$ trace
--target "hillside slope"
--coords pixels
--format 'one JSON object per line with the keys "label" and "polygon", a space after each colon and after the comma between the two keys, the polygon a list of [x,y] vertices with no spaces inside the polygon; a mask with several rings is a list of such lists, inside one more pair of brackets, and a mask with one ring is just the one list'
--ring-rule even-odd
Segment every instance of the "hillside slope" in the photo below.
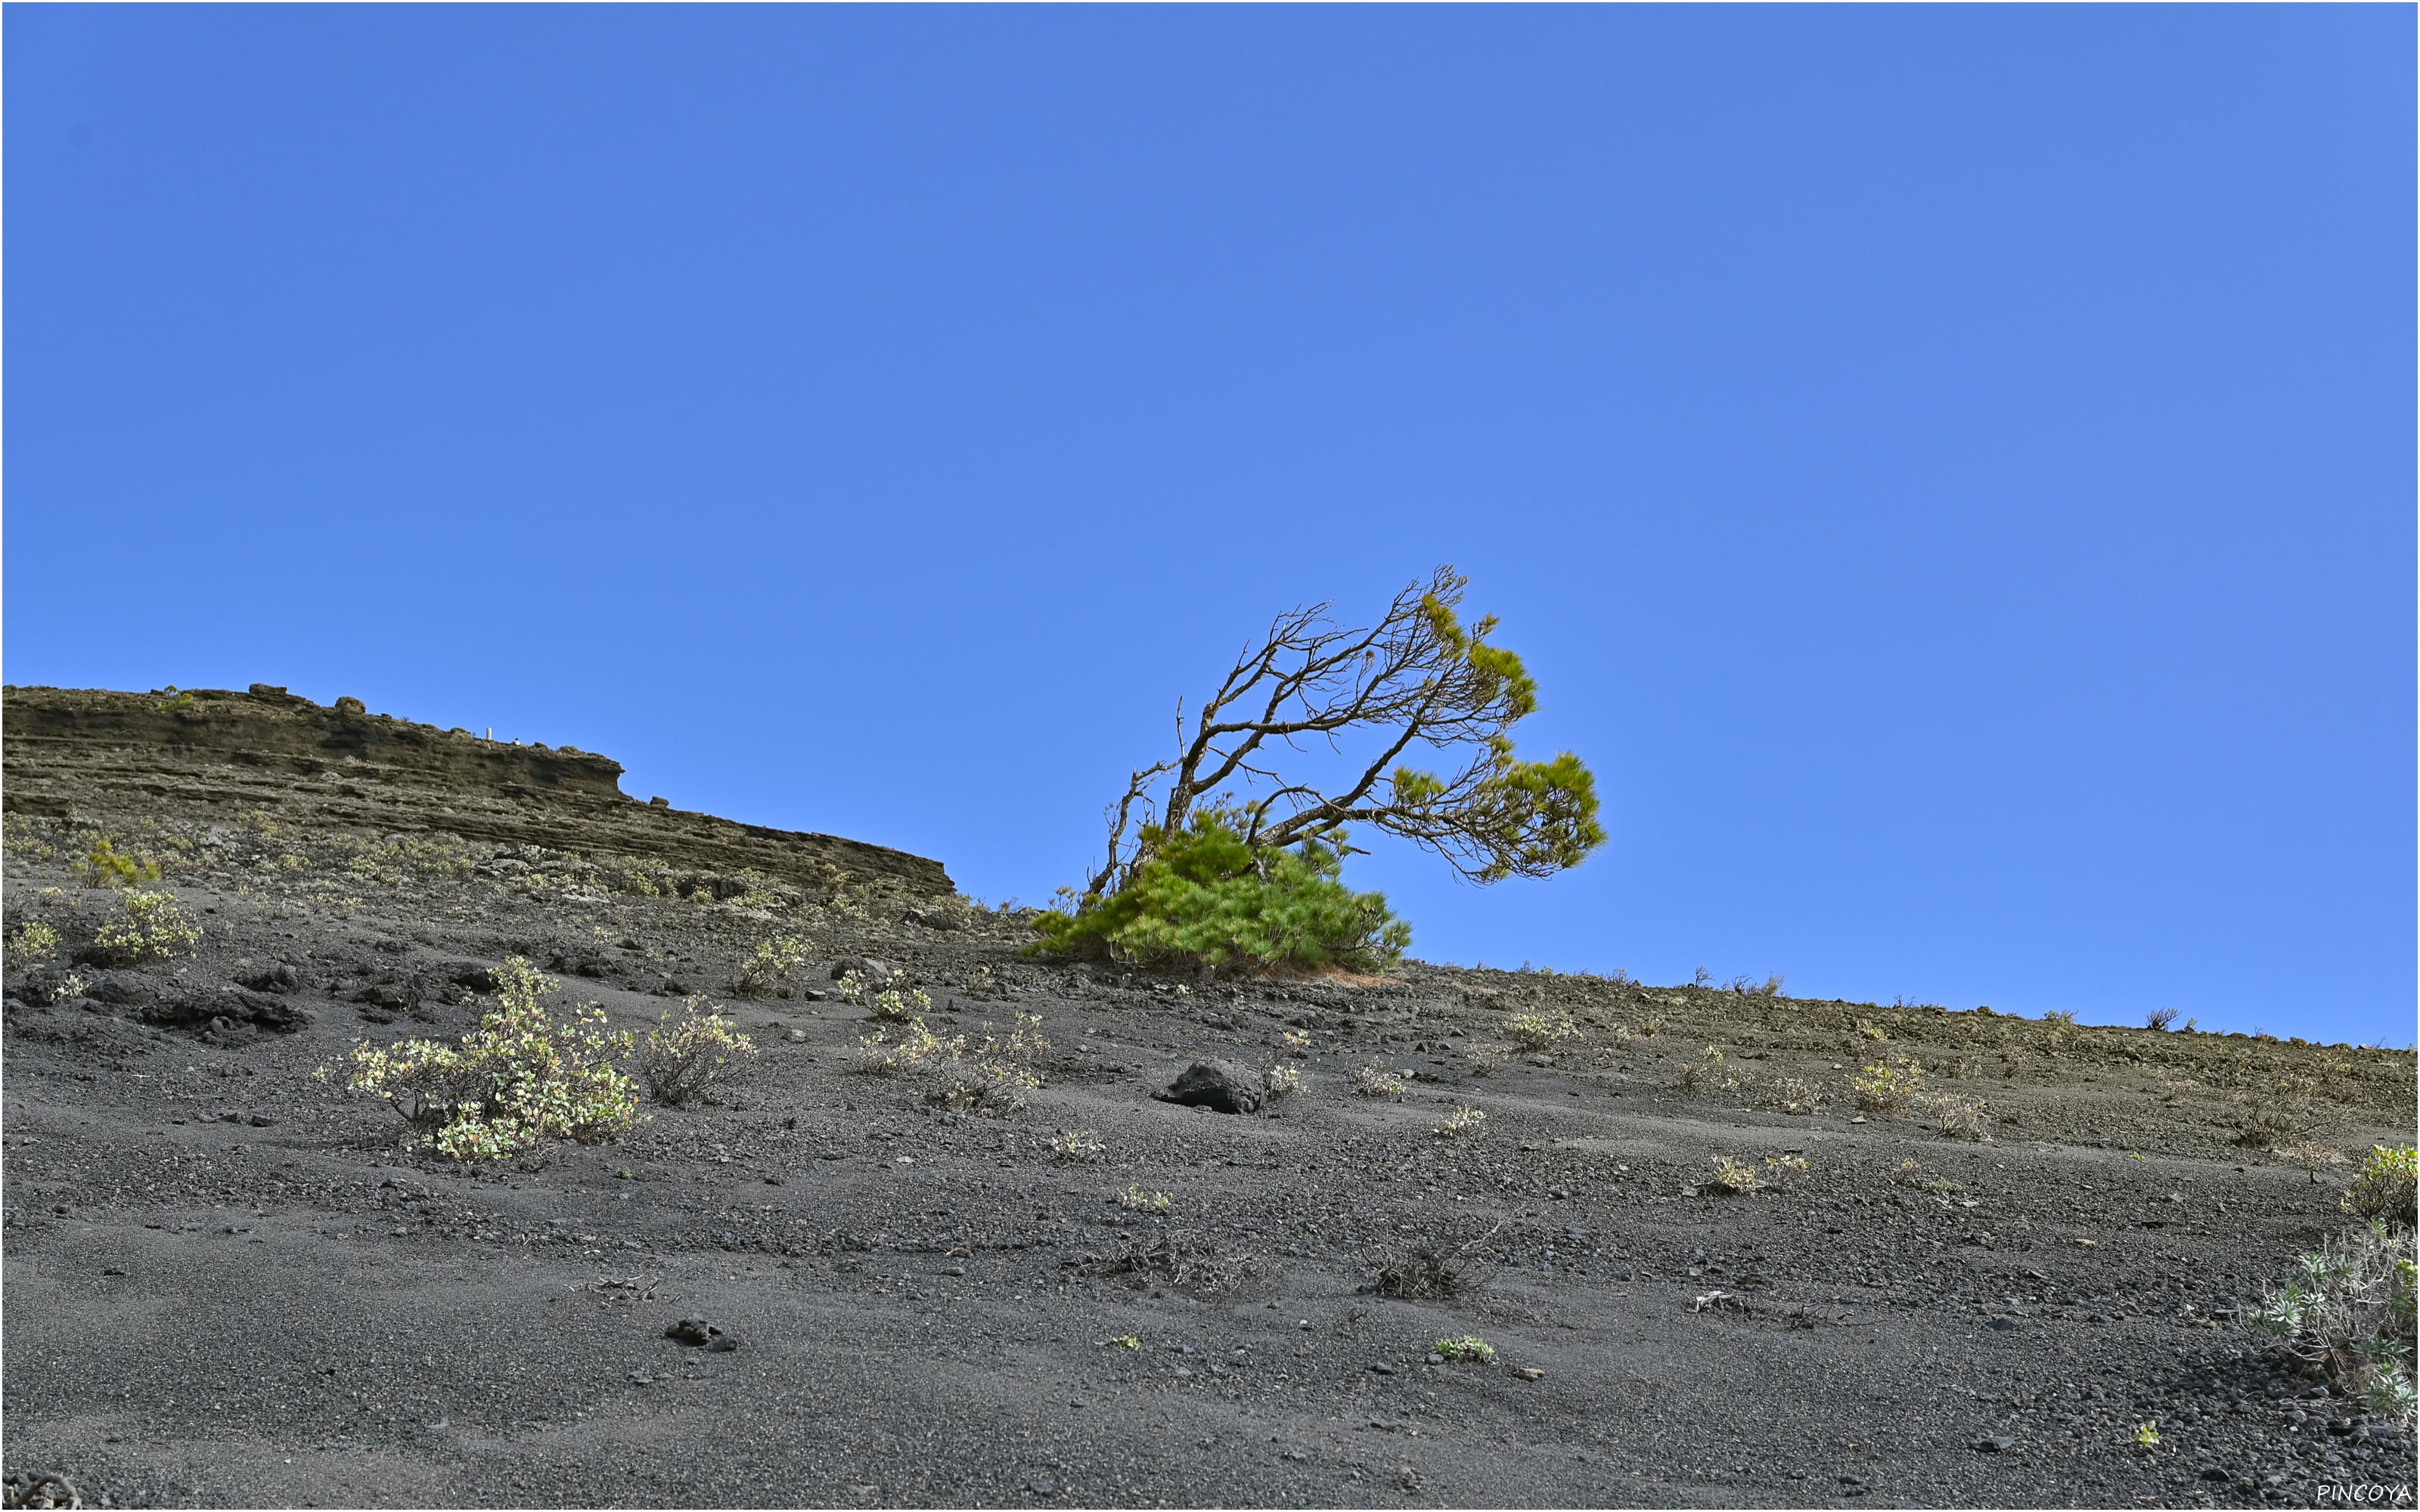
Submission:
{"label": "hillside slope", "polygon": [[[176,749],[141,709],[110,739],[46,734],[34,689],[8,694],[7,923],[50,925],[54,958],[10,952],[5,1038],[6,1471],[57,1473],[115,1504],[2308,1504],[2341,1484],[2411,1488],[2412,1441],[2263,1350],[2242,1309],[2340,1219],[2341,1153],[2412,1135],[2412,1055],[1415,964],[1383,981],[1175,981],[1026,961],[1020,919],[955,899],[937,865],[823,837],[737,840],[620,797],[601,758],[455,748],[414,765],[377,729],[349,759],[325,751],[364,716],[225,703],[322,742],[251,764]],[[462,1035],[515,955],[633,1029],[709,994],[763,1052],[722,1089],[612,1141],[466,1166],[419,1151],[387,1106],[313,1075],[359,1041]],[[952,1110],[947,1077],[863,1073],[872,1006],[840,998],[835,968],[863,956],[894,969],[942,1038],[1038,1018],[1042,1086],[1001,1118]],[[135,965],[83,958],[124,899],[72,873],[102,837],[152,857],[202,938],[189,953]],[[1240,1116],[1154,1100],[1183,1067],[1205,1057],[1296,1072],[1300,1090]],[[765,940],[793,941],[807,964],[751,999],[732,995],[740,964]],[[1930,1101],[1860,1113],[1854,1086],[1877,1065]],[[1462,1279],[1453,1295],[1385,1295],[1427,1252]],[[1432,1358],[1435,1343],[1473,1335],[1494,1347],[1492,1364]],[[665,1335],[693,1317],[737,1344],[716,1351]],[[1761,1190],[1723,1191],[1717,1156],[1761,1172]]]}

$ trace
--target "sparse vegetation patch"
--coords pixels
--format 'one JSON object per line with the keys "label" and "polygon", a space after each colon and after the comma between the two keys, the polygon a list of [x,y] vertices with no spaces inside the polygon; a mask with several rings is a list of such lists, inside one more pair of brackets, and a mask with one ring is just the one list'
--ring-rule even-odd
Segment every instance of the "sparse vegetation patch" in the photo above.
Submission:
{"label": "sparse vegetation patch", "polygon": [[684,1104],[730,1074],[738,1064],[755,1057],[757,1051],[749,1037],[737,1031],[733,1022],[716,1011],[700,1011],[706,1000],[695,996],[689,998],[677,1021],[666,1012],[648,1032],[641,1051],[640,1072],[652,1098],[670,1107]]}

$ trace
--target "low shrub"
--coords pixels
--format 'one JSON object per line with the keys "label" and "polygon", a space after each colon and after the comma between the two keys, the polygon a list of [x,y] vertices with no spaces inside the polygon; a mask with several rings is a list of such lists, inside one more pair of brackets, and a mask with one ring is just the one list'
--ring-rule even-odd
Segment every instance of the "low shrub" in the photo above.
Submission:
{"label": "low shrub", "polygon": [[741,964],[733,983],[733,993],[742,996],[758,996],[771,992],[808,962],[809,942],[800,936],[780,936],[759,942]]}
{"label": "low shrub", "polygon": [[635,1086],[615,1062],[631,1049],[631,1034],[606,1028],[602,1008],[589,1004],[560,1019],[551,1016],[541,999],[558,985],[523,958],[512,957],[495,970],[496,1002],[457,1046],[416,1038],[381,1049],[364,1043],[334,1067],[321,1068],[323,1078],[343,1068],[348,1089],[380,1097],[409,1124],[425,1130],[419,1143],[440,1154],[457,1160],[501,1159],[555,1137],[589,1144],[621,1134],[639,1119]]}
{"label": "low shrub", "polygon": [[1025,1109],[1030,1092],[1043,1084],[1036,1065],[1049,1045],[1040,1035],[1041,1020],[1037,1015],[1019,1012],[1010,1032],[1005,1037],[994,1035],[988,1023],[984,1027],[984,1039],[970,1051],[956,1050],[951,1057],[946,1080],[927,1097],[957,1111],[1001,1118]]}
{"label": "low shrub", "polygon": [[1050,1148],[1053,1155],[1060,1160],[1078,1163],[1088,1163],[1098,1160],[1106,1151],[1106,1146],[1096,1132],[1086,1128],[1063,1134],[1053,1141]]}
{"label": "low shrub", "polygon": [[1785,1113],[1799,1116],[1812,1116],[1822,1111],[1830,1102],[1830,1094],[1819,1084],[1796,1077],[1776,1077],[1762,1083],[1761,1088],[1766,1104]]}
{"label": "low shrub", "polygon": [[162,873],[161,863],[153,856],[118,852],[113,839],[103,836],[85,856],[70,862],[70,872],[87,887],[127,887],[160,880]]}
{"label": "low shrub", "polygon": [[1435,1342],[1431,1351],[1449,1361],[1485,1364],[1494,1362],[1497,1350],[1483,1339],[1474,1335],[1456,1338],[1443,1338]]}
{"label": "low shrub", "polygon": [[1763,1182],[1754,1165],[1729,1156],[1715,1156],[1713,1161],[1714,1172],[1711,1184],[1714,1189],[1735,1195],[1745,1195],[1759,1190]]}
{"label": "low shrub", "polygon": [[913,1077],[928,1082],[926,1099],[957,1111],[1000,1118],[1024,1109],[1031,1090],[1043,1085],[1037,1067],[1040,1056],[1050,1047],[1041,1035],[1039,1016],[1018,1013],[1012,1030],[1004,1037],[994,1034],[986,1023],[982,1042],[971,1045],[964,1034],[943,1039],[916,1015],[898,1026],[879,1028],[861,1039],[857,1070],[872,1074]]}
{"label": "low shrub", "polygon": [[2155,1031],[2167,1031],[2180,1015],[2180,1010],[2173,1007],[2163,1007],[2151,1011],[2147,1014],[2146,1026]]}
{"label": "low shrub", "polygon": [[1923,1088],[1926,1072],[1922,1065],[1902,1053],[1888,1059],[1866,1066],[1851,1083],[1857,1105],[1864,1112],[1889,1115],[1902,1114],[1915,1105]]}
{"label": "low shrub", "polygon": [[59,935],[53,926],[43,920],[29,920],[21,925],[7,941],[8,965],[11,968],[21,968],[39,964],[54,957],[59,945]]}
{"label": "low shrub", "polygon": [[1423,1249],[1411,1254],[1388,1257],[1379,1264],[1373,1290],[1379,1296],[1402,1300],[1449,1300],[1462,1293],[1469,1284],[1460,1255]]}
{"label": "low shrub", "polygon": [[1513,1015],[1505,1022],[1506,1030],[1522,1049],[1534,1053],[1551,1053],[1565,1042],[1581,1037],[1583,1031],[1569,1014],[1528,1011]]}
{"label": "low shrub", "polygon": [[1264,1092],[1268,1100],[1277,1101],[1295,1095],[1300,1091],[1302,1084],[1299,1070],[1290,1064],[1273,1063],[1264,1068],[1262,1079]]}
{"label": "low shrub", "polygon": [[1739,1078],[1728,1069],[1726,1057],[1718,1047],[1707,1045],[1698,1058],[1683,1065],[1674,1083],[1676,1089],[1689,1092],[1735,1089],[1739,1085]]}
{"label": "low shrub", "polygon": [[1172,1205],[1170,1195],[1162,1191],[1147,1192],[1138,1184],[1130,1184],[1116,1196],[1119,1206],[1129,1211],[1166,1213]]}
{"label": "low shrub", "polygon": [[[873,1017],[880,1021],[904,1024],[918,1018],[923,1013],[932,1011],[933,1005],[930,995],[919,989],[887,988],[874,995],[870,1007]],[[857,980],[853,973],[843,978],[844,988]]]}
{"label": "low shrub", "polygon": [[2363,1221],[2382,1220],[2412,1229],[2420,1217],[2420,1149],[2408,1146],[2373,1148],[2340,1200],[2343,1211]]}
{"label": "low shrub", "polygon": [[1456,1105],[1435,1133],[1437,1136],[1447,1138],[1463,1138],[1475,1136],[1481,1132],[1487,1117],[1482,1110],[1467,1105]]}
{"label": "low shrub", "polygon": [[1354,1074],[1353,1091],[1357,1096],[1386,1099],[1401,1099],[1405,1090],[1403,1081],[1378,1062],[1371,1061],[1357,1068]]}
{"label": "low shrub", "polygon": [[1310,838],[1297,848],[1271,852],[1251,850],[1224,810],[1198,810],[1192,827],[1171,836],[1146,829],[1145,841],[1156,853],[1129,875],[1114,894],[1045,912],[1034,922],[1040,937],[1031,950],[1157,968],[1261,969],[1336,967],[1374,973],[1395,964],[1410,942],[1409,927],[1392,915],[1380,892],[1354,893],[1340,883],[1342,856],[1335,843]]}
{"label": "low shrub", "polygon": [[202,932],[178,907],[171,892],[132,889],[123,893],[121,917],[102,924],[95,937],[95,949],[110,961],[119,964],[172,959],[191,952],[202,940]]}
{"label": "low shrub", "polygon": [[705,999],[693,996],[688,999],[678,1021],[666,1012],[648,1032],[640,1054],[640,1073],[655,1102],[670,1106],[682,1105],[728,1075],[740,1063],[758,1055],[750,1037],[737,1032],[733,1023],[718,1011],[699,1012]]}
{"label": "low shrub", "polygon": [[1983,1104],[1976,1099],[1942,1094],[1924,1099],[1926,1109],[1932,1115],[1937,1131],[1947,1137],[1977,1141],[1989,1140],[1989,1123]]}
{"label": "low shrub", "polygon": [[2319,1249],[2301,1256],[2297,1279],[2268,1289],[2253,1319],[2259,1327],[2280,1339],[2290,1353],[2321,1368],[2340,1393],[2360,1395],[2374,1408],[2408,1426],[2415,1407],[2413,1378],[2415,1307],[2412,1230],[2374,1219],[2369,1224],[2326,1238]]}

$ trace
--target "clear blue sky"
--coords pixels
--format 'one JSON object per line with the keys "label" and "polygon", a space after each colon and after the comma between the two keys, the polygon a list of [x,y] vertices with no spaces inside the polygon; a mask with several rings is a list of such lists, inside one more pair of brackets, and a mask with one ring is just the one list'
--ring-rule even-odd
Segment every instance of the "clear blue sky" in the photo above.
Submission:
{"label": "clear blue sky", "polygon": [[6,677],[80,687],[287,685],[315,698],[616,755],[630,792],[756,822],[854,835],[942,858],[969,892],[1042,900],[1098,849],[1100,806],[1271,611],[1306,598],[1367,608],[1438,561],[1459,563],[1544,688],[1525,749],[1576,748],[1598,771],[1612,841],[1577,872],[1479,891],[1384,843],[1347,875],[1393,898],[1429,959],[1685,976],[1784,971],[1793,992],[2131,1021],[2167,1004],[2217,1026],[2408,1043],[2414,1032],[2414,12],[2412,8],[82,8],[6,9]]}

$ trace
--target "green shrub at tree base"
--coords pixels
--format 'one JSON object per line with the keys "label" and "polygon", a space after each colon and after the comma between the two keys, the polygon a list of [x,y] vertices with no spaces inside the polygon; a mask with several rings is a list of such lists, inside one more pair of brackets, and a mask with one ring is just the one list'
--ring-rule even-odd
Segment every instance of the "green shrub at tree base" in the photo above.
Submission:
{"label": "green shrub at tree base", "polygon": [[1196,810],[1189,828],[1174,835],[1148,831],[1143,838],[1150,858],[1132,872],[1115,892],[1042,915],[1034,951],[1160,968],[1189,967],[1233,970],[1332,967],[1376,972],[1397,962],[1411,939],[1409,926],[1392,915],[1380,892],[1355,893],[1341,883],[1342,831],[1332,830],[1283,850],[1253,850],[1225,810]]}

